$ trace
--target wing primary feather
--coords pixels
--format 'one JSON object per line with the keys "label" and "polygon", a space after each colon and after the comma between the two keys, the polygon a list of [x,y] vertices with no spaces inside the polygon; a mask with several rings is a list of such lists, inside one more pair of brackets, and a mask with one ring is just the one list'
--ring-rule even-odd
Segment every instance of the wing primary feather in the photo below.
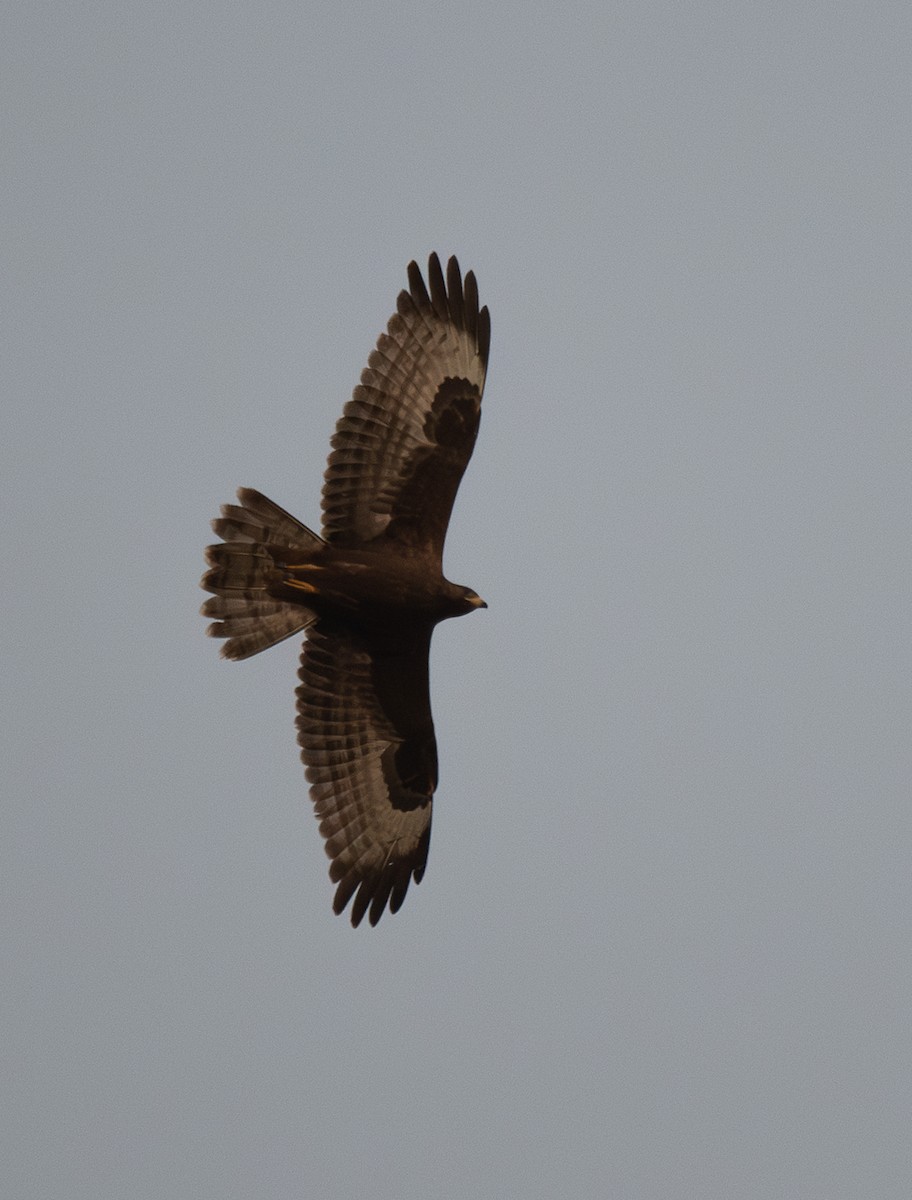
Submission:
{"label": "wing primary feather", "polygon": [[336,916],[343,912],[360,883],[359,877],[350,873],[339,881],[333,900],[333,910]]}
{"label": "wing primary feather", "polygon": [[431,300],[435,313],[441,321],[446,321],[448,317],[448,309],[446,285],[439,258],[436,253],[432,253],[429,258],[428,265],[428,279]]}
{"label": "wing primary feather", "polygon": [[412,300],[416,306],[425,306],[430,307],[431,303],[420,268],[416,261],[411,261],[407,269],[409,284],[409,292],[401,292],[399,298],[400,304],[404,298]]}
{"label": "wing primary feather", "polygon": [[369,919],[371,926],[376,926],[380,919],[385,909],[396,880],[396,871],[387,865],[379,878],[370,904]]}
{"label": "wing primary feather", "polygon": [[455,256],[451,256],[447,265],[447,290],[450,316],[457,327],[463,330],[467,329],[462,280],[459,265]]}
{"label": "wing primary feather", "polygon": [[479,356],[486,369],[489,353],[491,332],[490,321],[490,315],[487,306],[484,306],[478,314],[478,322],[476,336]]}
{"label": "wing primary feather", "polygon": [[352,903],[351,920],[352,927],[357,928],[368,909],[372,897],[373,887],[373,878],[369,875],[361,883]]}
{"label": "wing primary feather", "polygon": [[479,309],[478,304],[478,293],[476,280],[473,272],[469,271],[466,275],[464,282],[464,310],[466,331],[473,337],[477,338],[478,316]]}

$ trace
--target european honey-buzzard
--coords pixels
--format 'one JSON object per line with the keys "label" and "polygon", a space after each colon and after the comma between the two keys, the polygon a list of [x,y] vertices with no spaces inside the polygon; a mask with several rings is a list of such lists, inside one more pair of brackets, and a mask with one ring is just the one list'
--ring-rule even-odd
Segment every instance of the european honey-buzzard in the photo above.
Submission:
{"label": "european honey-buzzard", "polygon": [[428,663],[431,634],[436,623],[486,605],[474,591],[448,582],[442,574],[442,550],[455,495],[476,441],[490,341],[489,312],[479,306],[474,274],[462,278],[456,258],[450,258],[445,277],[436,253],[429,258],[427,287],[415,262],[408,264],[408,285],[335,429],[322,492],[323,536],[318,536],[256,490],[239,489],[237,505],[225,505],[211,525],[224,542],[208,548],[203,588],[215,594],[202,606],[212,636],[225,638],[222,655],[241,660],[297,633],[305,632],[297,692],[297,727],[312,798],[337,886],[333,907],[340,914],[353,898],[351,921],[357,927],[366,913],[374,926],[386,909],[399,910],[411,880],[421,882],[427,859],[438,760],[429,696]]}

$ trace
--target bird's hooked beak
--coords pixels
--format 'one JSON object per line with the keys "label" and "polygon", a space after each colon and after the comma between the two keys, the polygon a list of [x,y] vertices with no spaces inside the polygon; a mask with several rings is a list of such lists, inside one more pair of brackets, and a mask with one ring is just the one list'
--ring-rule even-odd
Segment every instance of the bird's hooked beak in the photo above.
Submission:
{"label": "bird's hooked beak", "polygon": [[474,608],[486,609],[488,607],[485,601],[481,597],[474,593],[469,599],[469,601]]}

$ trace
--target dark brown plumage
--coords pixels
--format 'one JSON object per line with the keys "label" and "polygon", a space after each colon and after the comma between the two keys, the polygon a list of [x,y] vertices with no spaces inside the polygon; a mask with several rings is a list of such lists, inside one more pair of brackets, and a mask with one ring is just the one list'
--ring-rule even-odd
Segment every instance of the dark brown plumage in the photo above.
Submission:
{"label": "dark brown plumage", "polygon": [[408,266],[409,290],[399,293],[398,305],[336,427],[322,492],[322,538],[256,491],[244,488],[211,524],[224,543],[209,547],[203,587],[214,594],[202,607],[212,636],[225,638],[224,657],[242,659],[306,630],[297,690],[298,730],[311,796],[331,860],[330,876],[337,885],[333,908],[339,914],[352,901],[351,923],[357,926],[366,913],[374,926],[386,908],[400,908],[411,880],[421,882],[427,858],[438,759],[427,682],[431,633],[438,622],[485,605],[472,590],[448,583],[441,574],[443,545],[454,499],[477,436],[490,340],[489,310],[480,307],[473,273],[462,279],[456,258],[450,258],[445,279],[437,255],[429,257],[427,288],[416,262]]}

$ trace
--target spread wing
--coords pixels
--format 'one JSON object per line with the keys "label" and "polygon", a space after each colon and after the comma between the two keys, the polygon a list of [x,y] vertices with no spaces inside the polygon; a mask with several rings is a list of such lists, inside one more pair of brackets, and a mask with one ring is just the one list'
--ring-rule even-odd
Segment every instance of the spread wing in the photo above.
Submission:
{"label": "spread wing", "polygon": [[397,307],[336,427],[323,489],[323,537],[339,546],[386,545],[403,553],[427,556],[440,564],[446,531],[458,486],[473,450],[479,422],[490,339],[490,322],[487,307],[479,310],[476,280],[470,271],[463,282],[456,258],[450,258],[445,279],[436,253],[429,258],[427,288],[415,261],[408,266],[409,290],[400,293]]}
{"label": "spread wing", "polygon": [[432,801],[437,778],[437,758],[428,687],[429,631],[386,640],[322,622],[309,630],[303,652],[297,694],[299,740],[317,816],[331,862],[330,878],[338,884],[333,907],[340,914],[354,895],[351,921],[356,927],[369,909],[370,924],[375,926],[387,905],[393,913],[400,908],[412,877],[417,884],[423,876],[429,847]]}

